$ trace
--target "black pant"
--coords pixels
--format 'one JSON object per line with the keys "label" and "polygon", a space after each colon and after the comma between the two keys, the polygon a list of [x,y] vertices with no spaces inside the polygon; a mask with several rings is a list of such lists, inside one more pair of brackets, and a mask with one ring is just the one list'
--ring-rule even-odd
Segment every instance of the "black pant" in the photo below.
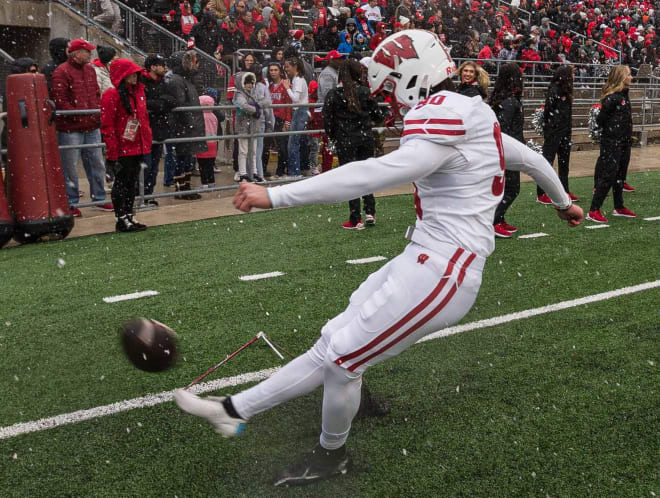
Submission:
{"label": "black pant", "polygon": [[494,225],[504,221],[504,217],[507,210],[517,197],[520,191],[520,172],[516,171],[505,170],[505,185],[503,198],[497,207],[495,212]]}
{"label": "black pant", "polygon": [[198,156],[197,160],[199,165],[200,175],[200,181],[202,185],[214,184],[215,182],[214,165],[215,167],[215,158],[199,158]]}
{"label": "black pant", "polygon": [[128,214],[132,214],[134,201],[136,193],[136,187],[141,167],[141,163],[144,159],[143,155],[118,157],[119,168],[115,173],[115,178],[112,189],[111,196],[116,217],[121,217]]}
{"label": "black pant", "polygon": [[631,146],[628,141],[622,142],[603,140],[600,145],[600,155],[597,161],[596,166],[594,179],[595,187],[595,191],[589,211],[600,210],[604,200],[611,187],[613,190],[614,209],[618,209],[624,207],[623,198],[623,185],[626,178],[631,152]]}
{"label": "black pant", "polygon": [[[278,161],[276,175],[283,176],[287,174],[288,168],[288,136],[280,136],[275,138],[278,155]],[[284,125],[285,121],[283,119],[276,117],[275,120],[275,127],[273,131],[278,132],[284,131]]]}
{"label": "black pant", "polygon": [[[542,151],[544,158],[552,165],[557,154],[558,158],[558,175],[565,192],[569,192],[568,180],[569,172],[569,164],[571,148],[571,139],[570,135],[562,135],[564,136],[549,137],[545,138]],[[544,191],[537,185],[537,196],[543,195]]]}
{"label": "black pant", "polygon": [[[374,156],[374,140],[368,140],[357,144],[348,143],[341,147],[337,147],[337,151],[338,161],[340,166],[349,162],[368,159]],[[354,224],[362,220],[360,198],[349,200],[350,218],[350,222]],[[364,204],[364,210],[366,214],[375,215],[375,199],[373,194],[367,194],[362,197]]]}

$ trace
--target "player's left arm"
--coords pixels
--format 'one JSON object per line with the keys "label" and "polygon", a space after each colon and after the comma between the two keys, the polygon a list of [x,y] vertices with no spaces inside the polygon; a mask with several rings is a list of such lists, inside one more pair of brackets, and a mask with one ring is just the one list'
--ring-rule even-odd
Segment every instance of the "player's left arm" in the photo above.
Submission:
{"label": "player's left arm", "polygon": [[506,169],[525,173],[532,177],[537,184],[547,193],[556,209],[560,218],[568,221],[569,226],[577,226],[582,223],[584,215],[581,208],[573,204],[565,191],[558,177],[551,166],[543,156],[533,151],[515,139],[503,133],[502,138]]}

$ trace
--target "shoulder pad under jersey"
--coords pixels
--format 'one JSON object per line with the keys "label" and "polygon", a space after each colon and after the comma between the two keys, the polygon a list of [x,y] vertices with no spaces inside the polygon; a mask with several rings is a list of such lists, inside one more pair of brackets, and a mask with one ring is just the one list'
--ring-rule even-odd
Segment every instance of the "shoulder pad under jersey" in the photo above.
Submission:
{"label": "shoulder pad under jersey", "polygon": [[[468,137],[468,127],[475,102],[470,98],[451,92],[444,91],[433,95],[418,104],[404,116],[404,128],[401,140],[401,144],[412,139],[422,139],[429,140],[442,145],[457,145],[461,143],[465,143]],[[481,103],[481,97],[473,97]]]}

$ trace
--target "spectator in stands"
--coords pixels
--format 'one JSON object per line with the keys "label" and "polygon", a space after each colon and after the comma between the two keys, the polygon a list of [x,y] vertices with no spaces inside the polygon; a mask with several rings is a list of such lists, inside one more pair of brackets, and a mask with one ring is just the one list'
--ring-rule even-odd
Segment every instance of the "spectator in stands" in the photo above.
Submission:
{"label": "spectator in stands", "polygon": [[255,24],[252,11],[245,9],[242,13],[237,23],[237,28],[242,32],[245,44],[249,44],[250,37],[255,29]]}
{"label": "spectator in stands", "polygon": [[[320,174],[318,166],[318,156],[320,149],[320,138],[324,135],[321,133],[316,133],[307,136],[308,140],[308,169],[302,171],[303,176],[315,176]],[[310,118],[307,124],[307,130],[318,130],[323,128],[323,122],[322,113],[314,112],[319,108],[310,108]],[[308,84],[308,95],[310,103],[318,103],[318,82],[314,80]]]}
{"label": "spectator in stands", "polygon": [[360,53],[369,51],[369,47],[366,39],[364,35],[359,32],[355,37],[353,44],[353,52],[357,54],[362,54]]}
{"label": "spectator in stands", "polygon": [[[287,104],[292,102],[283,83],[283,79],[285,75],[282,67],[279,63],[271,62],[268,67],[269,90],[273,104]],[[285,176],[288,170],[288,138],[285,136],[275,138],[278,154],[278,164],[274,178],[278,179]],[[273,108],[275,120],[274,132],[289,131],[291,123],[291,108]]]}
{"label": "spectator in stands", "polygon": [[357,33],[364,35],[367,43],[369,42],[374,32],[373,28],[368,21],[364,8],[361,7],[356,10],[355,21],[357,29]]}
{"label": "spectator in stands", "polygon": [[201,22],[192,27],[189,38],[194,41],[194,46],[206,53],[210,55],[213,55],[218,45],[223,44],[225,46],[222,34],[221,28],[218,27],[217,20],[213,12],[207,12],[202,15]]}
{"label": "spectator in stands", "polygon": [[264,50],[272,50],[272,44],[265,25],[261,22],[257,22],[253,33],[250,38],[248,45],[248,48],[255,50],[254,55],[258,63],[263,64],[266,56],[268,52],[261,52]]}
{"label": "spectator in stands", "polygon": [[466,58],[477,59],[480,51],[480,42],[479,44],[480,36],[477,31],[472,31],[470,37],[465,44],[466,52]]}
{"label": "spectator in stands", "polygon": [[246,46],[243,34],[238,28],[236,20],[232,15],[225,17],[225,18],[221,28],[221,38],[224,49],[224,53],[228,55],[232,55],[238,50]]}
{"label": "spectator in stands", "polygon": [[290,31],[294,29],[295,23],[293,17],[293,12],[294,6],[290,1],[286,1],[281,4],[283,10],[281,16],[278,21],[279,23],[278,30],[279,28],[279,37],[282,42],[288,38]]}
{"label": "spectator in stands", "polygon": [[110,29],[114,33],[119,34],[122,27],[122,21],[119,6],[114,2],[110,0],[100,0],[100,5],[101,13],[93,18],[93,20]]}
{"label": "spectator in stands", "polygon": [[375,32],[371,39],[370,44],[369,42],[369,47],[373,52],[376,48],[388,35],[386,31],[386,24],[383,22],[378,22],[375,27]]}
{"label": "spectator in stands", "polygon": [[68,57],[66,51],[68,45],[70,41],[68,38],[52,38],[49,43],[49,51],[52,59],[44,66],[42,71],[46,78],[49,94],[51,90],[51,80],[53,72],[58,66],[66,61]]}
{"label": "spectator in stands", "polygon": [[[207,150],[196,154],[197,161],[199,165],[201,188],[211,188],[215,187],[215,161],[218,150],[218,142],[215,140],[206,141]],[[203,111],[205,127],[205,132],[206,136],[216,136],[218,133],[218,119],[212,110],[208,109]],[[208,95],[201,95],[199,98],[199,106],[211,106],[215,105],[215,101],[213,97]]]}
{"label": "spectator in stands", "polygon": [[[199,106],[199,94],[192,79],[198,71],[199,63],[194,51],[180,51],[172,54],[169,60],[170,71],[165,75],[166,90],[174,99],[176,107],[184,107]],[[176,162],[174,178],[176,190],[180,192],[188,192],[191,188],[191,179],[195,164],[194,155],[207,150],[206,142],[201,141],[175,143],[175,154]],[[172,138],[197,138],[205,136],[205,126],[202,111],[186,111],[173,114],[171,129]],[[185,200],[195,200],[201,198],[200,194],[185,193],[176,197]]]}
{"label": "spectator in stands", "polygon": [[110,76],[109,67],[112,61],[118,58],[116,50],[113,47],[98,45],[97,48],[98,59],[93,60],[91,64],[95,71],[101,95],[109,88],[113,87]]}
{"label": "spectator in stands", "polygon": [[403,24],[406,24],[401,21],[401,17],[404,17],[409,20],[413,18],[412,4],[412,0],[401,0],[401,3],[397,6],[394,14],[394,18],[395,22],[400,22]]}
{"label": "spectator in stands", "polygon": [[[255,133],[257,129],[257,124],[261,114],[260,106],[257,103],[253,91],[256,79],[254,74],[248,71],[244,71],[237,74],[235,80],[236,90],[233,99],[233,103],[236,107],[235,132],[240,135],[251,135]],[[238,156],[239,182],[251,181],[247,168],[250,167],[252,177],[256,179],[257,173],[257,149],[256,138],[238,138]]]}
{"label": "spectator in stands", "polygon": [[499,51],[498,55],[498,59],[503,60],[517,60],[517,51],[513,47],[512,43],[512,39],[506,37],[503,41],[503,48]]}
{"label": "spectator in stands", "polygon": [[[371,98],[369,88],[361,84],[362,69],[360,63],[354,59],[349,59],[340,67],[339,74],[341,86],[330,91],[326,97],[323,109],[323,119],[326,134],[335,142],[340,165],[359,160],[364,160],[374,156],[374,140],[371,130],[373,122],[382,120],[383,116],[375,99]],[[348,221],[342,224],[342,228],[360,230],[365,229],[361,213],[360,198],[349,201],[350,216]],[[364,222],[368,225],[375,225],[375,200],[373,194],[368,194],[362,197],[364,203],[365,217]]]}
{"label": "spectator in stands", "polygon": [[362,6],[362,8],[368,21],[374,32],[375,32],[377,23],[381,22],[383,18],[382,14],[381,9],[378,4],[378,0],[370,0],[367,4]]}
{"label": "spectator in stands", "polygon": [[[562,185],[572,201],[580,201],[577,197],[570,192],[568,183],[570,154],[571,150],[573,88],[574,72],[572,67],[568,65],[561,65],[555,71],[546,94],[543,117],[543,130],[544,140],[542,153],[546,160],[552,165],[556,155],[558,159],[558,175]],[[537,202],[547,205],[553,204],[550,199],[541,188],[537,186]]]}
{"label": "spectator in stands", "polygon": [[468,97],[481,96],[484,100],[487,96],[489,80],[488,74],[473,61],[465,61],[458,69],[457,74],[459,75],[460,83],[457,92]]}
{"label": "spectator in stands", "polygon": [[[98,109],[100,105],[100,93],[95,72],[90,63],[91,51],[97,47],[82,39],[73,39],[67,47],[68,59],[56,68],[52,76],[52,97],[58,110],[77,110]],[[90,196],[93,201],[105,201],[106,195],[104,187],[105,169],[101,148],[80,149],[79,148],[60,150],[67,193],[72,215],[76,217],[82,216],[80,210],[72,205],[78,204],[79,196],[77,165],[81,156],[90,187]],[[101,142],[100,124],[100,116],[96,114],[74,116],[57,116],[56,123],[59,145],[72,145],[97,144]],[[103,203],[96,208],[105,211],[113,211],[112,203]]]}
{"label": "spectator in stands", "polygon": [[308,14],[308,20],[313,30],[315,36],[319,35],[328,26],[329,16],[326,8],[324,5],[324,0],[315,0],[313,6],[309,9]]}
{"label": "spectator in stands", "polygon": [[129,59],[117,59],[109,66],[113,86],[104,93],[101,99],[101,129],[106,148],[107,161],[114,171],[115,178],[112,189],[112,194],[116,223],[116,231],[123,232],[145,231],[146,225],[139,223],[133,216],[133,207],[137,182],[144,156],[150,153],[152,145],[152,138],[143,84],[137,79],[143,69]]}
{"label": "spectator in stands", "polygon": [[[299,105],[308,103],[308,96],[307,83],[304,77],[304,66],[302,60],[295,57],[287,59],[284,64],[284,69],[288,79],[284,80],[283,84],[291,101],[295,106],[292,111],[291,130],[292,132],[304,130],[308,119],[308,109]],[[290,135],[288,143],[288,175],[293,178],[297,178],[301,176],[301,139],[300,135]]]}
{"label": "spectator in stands", "polygon": [[598,124],[601,130],[600,154],[596,164],[595,175],[595,189],[587,219],[599,223],[607,223],[607,219],[601,212],[602,205],[610,189],[613,190],[614,211],[613,216],[633,218],[637,215],[624,206],[623,197],[626,176],[630,159],[630,153],[632,141],[632,109],[628,93],[632,80],[630,70],[627,66],[619,65],[611,69],[601,95],[601,109],[597,119]]}
{"label": "spectator in stands", "polygon": [[277,37],[278,27],[278,23],[276,14],[272,7],[267,6],[262,9],[261,13],[262,17],[261,23],[262,22],[266,28],[268,35],[271,39],[271,44],[275,41]]}
{"label": "spectator in stands", "polygon": [[228,12],[228,3],[223,0],[209,0],[211,11],[212,9],[218,19],[223,19],[227,16]]}
{"label": "spectator in stands", "polygon": [[485,36],[483,46],[478,55],[478,60],[477,64],[482,67],[488,72],[495,72],[495,67],[492,61],[494,58],[493,52],[493,48],[495,41],[489,36]]}
{"label": "spectator in stands", "polygon": [[[256,133],[272,132],[275,125],[275,119],[272,107],[271,108],[272,101],[267,80],[264,78],[262,68],[255,64],[253,71],[255,75],[256,83],[253,90],[255,99],[261,110],[261,115],[258,119]],[[267,175],[268,159],[264,162],[263,160],[264,144],[264,136],[256,138],[256,146],[257,150],[256,157],[256,175],[253,177],[256,183],[263,182]]]}
{"label": "spectator in stands", "polygon": [[522,49],[521,60],[524,61],[529,61],[533,63],[523,63],[522,68],[525,74],[541,74],[541,66],[535,63],[541,60],[540,54],[536,51],[536,42],[532,37],[527,41],[526,48]]}
{"label": "spectator in stands", "polygon": [[[511,62],[501,66],[489,102],[501,126],[501,132],[508,135],[524,144],[523,130],[524,118],[523,106],[521,100],[523,85],[520,69],[516,63]],[[520,189],[520,172],[505,170],[504,197],[495,211],[494,228],[496,237],[505,238],[510,238],[517,228],[507,223],[504,217],[507,210],[518,196]]]}
{"label": "spectator in stands", "polygon": [[[164,80],[167,69],[167,64],[165,58],[159,55],[146,57],[144,66],[145,70],[140,80],[145,86],[145,96],[153,142],[149,156],[145,156],[145,162],[147,166],[144,176],[144,194],[149,195],[153,194],[157,180],[159,165],[163,152],[163,141],[170,137],[170,111],[177,105],[174,97],[168,94]],[[165,171],[165,183],[173,183],[173,171]],[[158,206],[158,202],[154,199],[149,199],[144,202],[153,206]]]}
{"label": "spectator in stands", "polygon": [[303,28],[304,35],[301,44],[301,48],[303,53],[304,51],[303,57],[306,62],[313,66],[314,56],[312,52],[316,52],[316,48],[313,30],[310,26],[306,25]]}
{"label": "spectator in stands", "polygon": [[[343,57],[336,49],[327,54],[326,58],[328,62],[327,66],[320,73],[318,79],[318,102],[324,103],[325,99],[329,92],[337,87],[339,79],[339,70],[344,61]],[[322,149],[322,172],[328,171],[332,169],[333,159],[333,154],[330,149],[327,135],[324,135]],[[322,107],[313,108],[313,113],[322,116]]]}
{"label": "spectator in stands", "polygon": [[[198,19],[193,15],[191,3],[187,0],[185,0],[178,6],[180,7],[179,18],[181,36],[185,39],[190,37],[190,34],[194,26],[198,24]],[[214,23],[216,18],[212,11],[210,11],[209,14],[213,15]]]}
{"label": "spectator in stands", "polygon": [[340,42],[337,49],[341,54],[352,54],[353,50],[352,38],[350,33],[346,31],[342,31],[339,35]]}
{"label": "spectator in stands", "polygon": [[323,29],[315,39],[316,45],[319,51],[324,51],[328,52],[332,50],[336,50],[340,41],[339,38],[337,21],[334,19],[329,19],[327,28]]}

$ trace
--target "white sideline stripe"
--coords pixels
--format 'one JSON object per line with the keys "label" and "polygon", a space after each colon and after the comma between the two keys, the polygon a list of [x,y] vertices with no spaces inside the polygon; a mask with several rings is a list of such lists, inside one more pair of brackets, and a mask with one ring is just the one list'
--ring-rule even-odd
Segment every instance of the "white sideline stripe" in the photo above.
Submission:
{"label": "white sideline stripe", "polygon": [[350,260],[346,260],[346,263],[351,264],[362,264],[380,261],[386,260],[388,258],[381,256],[373,256],[375,257],[370,257],[366,258]]}
{"label": "white sideline stripe", "polygon": [[107,303],[112,303],[127,300],[137,299],[152,296],[159,295],[159,291],[148,290],[150,291],[144,291],[127,294],[114,296],[104,297],[103,301]]}
{"label": "white sideline stripe", "polygon": [[607,224],[600,224],[598,225],[593,225],[585,226],[585,229],[595,229],[606,228],[610,226]]}
{"label": "white sideline stripe", "polygon": [[655,281],[606,292],[573,300],[565,301],[550,305],[509,314],[456,326],[450,327],[428,335],[418,341],[419,343],[452,335],[467,331],[475,330],[498,325],[543,314],[583,305],[655,288],[660,287],[660,280]]}
{"label": "white sideline stripe", "polygon": [[262,279],[275,277],[284,275],[285,273],[279,271],[275,271],[275,272],[260,274],[241,276],[239,278],[240,280],[247,281]]}
{"label": "white sideline stripe", "polygon": [[[0,429],[0,440],[9,438],[28,433],[46,430],[61,426],[114,414],[134,409],[152,406],[171,401],[173,397],[174,390],[114,403],[98,407],[45,418],[35,421],[17,424]],[[212,381],[192,386],[191,391],[198,394],[216,390],[226,387],[231,387],[262,380],[268,377],[281,367],[277,367]]]}
{"label": "white sideline stripe", "polygon": [[517,237],[518,239],[522,239],[535,238],[548,236],[548,234],[546,233],[541,232],[539,233],[535,233],[524,235]]}
{"label": "white sideline stripe", "polygon": [[[0,440],[9,438],[28,433],[46,430],[64,425],[71,424],[134,409],[157,405],[172,400],[174,391],[169,391],[119,402],[103,406],[45,418],[35,421],[15,424],[7,427],[0,428]],[[431,334],[416,342],[420,343],[468,331],[499,325],[517,320],[622,296],[660,287],[660,280],[606,292],[573,300],[565,301],[550,305],[447,328]],[[281,367],[275,367],[199,384],[192,387],[191,391],[198,394],[216,390],[226,387],[233,387],[251,382],[259,381],[268,377],[277,371]]]}
{"label": "white sideline stripe", "polygon": [[644,218],[644,221],[655,221],[660,220],[660,216],[656,216],[658,217],[650,217]]}

